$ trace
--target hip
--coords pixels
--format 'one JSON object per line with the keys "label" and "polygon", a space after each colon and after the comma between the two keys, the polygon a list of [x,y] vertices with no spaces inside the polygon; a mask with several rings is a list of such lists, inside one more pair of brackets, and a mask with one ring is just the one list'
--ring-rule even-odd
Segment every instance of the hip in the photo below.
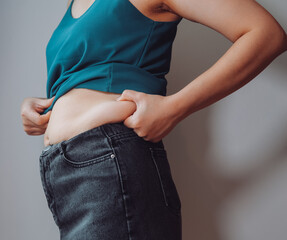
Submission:
{"label": "hip", "polygon": [[121,122],[104,124],[79,134],[72,138],[47,147],[42,152],[40,158],[40,165],[42,182],[49,207],[60,230],[61,239],[75,239],[79,236],[85,236],[85,239],[127,239],[131,238],[156,240],[160,239],[171,240],[181,240],[181,203],[172,175],[165,147],[162,141],[155,143],[145,140],[137,135],[132,128],[128,128]]}

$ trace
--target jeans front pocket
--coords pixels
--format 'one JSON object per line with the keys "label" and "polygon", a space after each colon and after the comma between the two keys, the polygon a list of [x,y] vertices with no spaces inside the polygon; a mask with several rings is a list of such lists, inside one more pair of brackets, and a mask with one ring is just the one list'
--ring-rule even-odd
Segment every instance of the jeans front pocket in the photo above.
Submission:
{"label": "jeans front pocket", "polygon": [[61,153],[63,157],[62,159],[68,164],[74,167],[83,167],[88,166],[92,164],[98,163],[109,159],[113,159],[115,156],[113,152],[109,147],[95,148],[87,146],[84,141],[82,145],[78,145],[74,148],[70,149],[67,149],[65,144],[63,142],[60,146],[60,153]]}
{"label": "jeans front pocket", "polygon": [[153,162],[157,173],[161,188],[162,193],[163,201],[167,208],[177,215],[181,215],[181,201],[173,179],[170,167],[167,156],[167,151],[163,148],[153,147],[149,147],[150,150]]}

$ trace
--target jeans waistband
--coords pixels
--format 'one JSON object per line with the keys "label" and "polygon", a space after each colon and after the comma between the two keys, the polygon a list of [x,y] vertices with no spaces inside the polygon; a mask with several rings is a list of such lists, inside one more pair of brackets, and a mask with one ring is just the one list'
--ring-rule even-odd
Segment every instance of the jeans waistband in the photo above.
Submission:
{"label": "jeans waistband", "polygon": [[[57,149],[61,150],[63,145],[65,146],[69,145],[69,149],[84,141],[89,141],[89,139],[94,142],[98,144],[97,146],[99,149],[104,142],[105,141],[95,141],[97,140],[101,140],[107,138],[107,137],[115,139],[118,138],[132,137],[136,137],[140,138],[132,128],[127,128],[129,127],[125,126],[123,122],[118,122],[114,123],[107,123],[80,133],[77,135],[67,140],[62,141],[58,143],[46,146],[42,149],[41,156],[47,155],[49,153],[53,152]],[[158,145],[162,145],[162,141],[161,140],[158,144]]]}

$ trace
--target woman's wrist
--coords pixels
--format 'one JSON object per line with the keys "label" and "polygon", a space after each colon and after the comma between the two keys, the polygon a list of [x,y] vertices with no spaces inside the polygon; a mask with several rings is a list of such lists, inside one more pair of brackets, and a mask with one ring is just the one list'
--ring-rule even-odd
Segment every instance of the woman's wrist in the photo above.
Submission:
{"label": "woman's wrist", "polygon": [[181,121],[189,115],[189,113],[188,109],[185,105],[184,103],[184,99],[181,98],[180,93],[181,92],[177,92],[177,93],[167,96],[168,102],[168,107],[167,111],[171,114],[171,118],[176,122],[180,122]]}

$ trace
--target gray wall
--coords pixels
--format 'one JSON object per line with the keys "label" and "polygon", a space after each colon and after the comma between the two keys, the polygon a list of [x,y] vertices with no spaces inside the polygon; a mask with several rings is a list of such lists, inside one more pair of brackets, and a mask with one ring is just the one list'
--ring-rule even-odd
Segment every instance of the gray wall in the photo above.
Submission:
{"label": "gray wall", "polygon": [[[182,202],[183,224],[183,240],[197,239],[202,240],[285,240],[287,235],[287,210],[286,206],[287,198],[286,186],[287,178],[287,76],[287,56],[285,52],[257,77],[239,90],[214,104],[191,115],[178,124],[164,140],[173,174]],[[43,240],[59,239],[59,233],[48,208],[40,180],[38,158],[43,146],[43,136],[28,136],[23,130],[20,114],[20,106],[25,97],[45,97],[46,76],[45,47],[53,30],[61,19],[66,9],[67,1],[46,0],[42,1],[28,0],[24,1],[0,1],[1,56],[0,64],[1,87],[0,102],[1,106],[0,185],[1,202],[0,207],[0,238],[4,240],[16,240],[20,239]],[[168,95],[178,91],[213,64],[231,45],[229,41],[211,29],[184,19],[180,24],[173,49],[173,58],[170,72],[167,76],[168,82]],[[259,0],[261,4],[270,11],[283,27],[287,30],[287,2],[283,0]]]}

